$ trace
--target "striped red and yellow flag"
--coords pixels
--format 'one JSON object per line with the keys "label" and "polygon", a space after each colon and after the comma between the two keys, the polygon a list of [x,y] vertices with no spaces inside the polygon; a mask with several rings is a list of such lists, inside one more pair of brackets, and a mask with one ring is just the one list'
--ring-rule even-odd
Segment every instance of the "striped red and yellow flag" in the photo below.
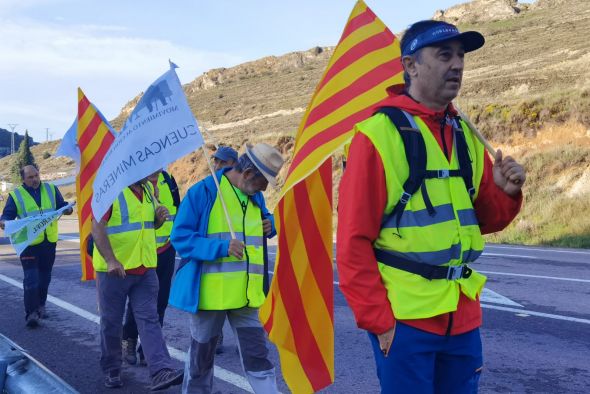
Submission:
{"label": "striped red and yellow flag", "polygon": [[291,390],[297,394],[318,391],[334,382],[333,264],[332,185],[332,154],[351,140],[355,124],[371,116],[376,104],[387,97],[386,87],[403,82],[403,77],[398,40],[366,5],[363,1],[358,1],[353,9],[340,40],[318,85],[301,123],[297,134],[293,159],[281,193],[282,197],[275,210],[275,221],[278,233],[278,250],[273,281],[267,299],[260,311],[260,318],[271,339],[278,347],[284,377]]}
{"label": "striped red and yellow flag", "polygon": [[92,258],[87,252],[87,248],[92,225],[91,224],[92,217],[91,200],[93,193],[93,182],[102,161],[115,137],[111,129],[102,115],[87,98],[82,91],[78,88],[78,115],[77,142],[79,147],[81,160],[79,172],[76,181],[77,204],[79,224],[82,277],[83,281],[95,279],[95,275],[92,263]]}

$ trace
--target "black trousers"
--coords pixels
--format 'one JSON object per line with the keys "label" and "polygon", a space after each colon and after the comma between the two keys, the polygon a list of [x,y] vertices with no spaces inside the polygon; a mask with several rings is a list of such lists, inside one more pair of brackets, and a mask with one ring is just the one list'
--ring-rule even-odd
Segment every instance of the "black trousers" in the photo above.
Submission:
{"label": "black trousers", "polygon": [[[159,282],[159,288],[157,300],[157,309],[160,325],[163,326],[165,311],[168,305],[168,300],[170,292],[171,282],[174,270],[176,252],[172,244],[168,249],[158,255],[156,272]],[[138,330],[130,303],[128,301],[123,330],[123,339],[138,339]]]}
{"label": "black trousers", "polygon": [[44,306],[46,302],[48,292],[48,288],[51,280],[52,270],[54,264],[56,251],[56,244],[45,240],[42,243],[27,247],[21,254],[20,259],[24,274],[23,283],[25,311],[26,316],[38,310],[39,306]]}

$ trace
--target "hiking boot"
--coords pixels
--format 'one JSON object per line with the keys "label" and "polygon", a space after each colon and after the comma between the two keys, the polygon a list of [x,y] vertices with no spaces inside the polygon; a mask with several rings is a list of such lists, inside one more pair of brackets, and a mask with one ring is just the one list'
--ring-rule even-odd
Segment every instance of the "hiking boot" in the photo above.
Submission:
{"label": "hiking boot", "polygon": [[46,311],[46,309],[45,305],[42,305],[41,307],[40,305],[37,311],[38,314],[40,319],[46,319],[49,317]]}
{"label": "hiking boot", "polygon": [[26,326],[30,328],[34,328],[38,326],[39,324],[39,316],[38,312],[35,311],[27,315],[25,319],[26,321]]}
{"label": "hiking boot", "polygon": [[224,352],[223,345],[223,333],[221,332],[218,338],[217,344],[215,352],[217,354],[221,354]]}
{"label": "hiking boot", "polygon": [[112,370],[105,374],[104,386],[108,388],[118,388],[123,386],[123,384],[121,380],[120,371],[121,370]]}
{"label": "hiking boot", "polygon": [[181,368],[177,370],[167,368],[163,368],[155,374],[152,378],[152,382],[151,391],[162,390],[172,386],[181,384],[183,380],[184,372]]}
{"label": "hiking boot", "polygon": [[137,363],[137,356],[136,351],[137,343],[137,339],[129,338],[126,340],[122,340],[122,345],[124,358],[126,362],[130,365],[136,365]]}

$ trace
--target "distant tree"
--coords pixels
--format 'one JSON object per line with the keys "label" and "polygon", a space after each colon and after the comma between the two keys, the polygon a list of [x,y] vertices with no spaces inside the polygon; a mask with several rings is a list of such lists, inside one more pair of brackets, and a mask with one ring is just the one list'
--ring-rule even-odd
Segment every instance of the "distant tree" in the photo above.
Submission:
{"label": "distant tree", "polygon": [[35,160],[33,155],[30,149],[30,142],[28,134],[28,130],[25,131],[25,136],[20,145],[19,149],[16,154],[11,171],[12,179],[15,185],[18,185],[21,181],[20,171],[24,166],[29,165],[36,165]]}

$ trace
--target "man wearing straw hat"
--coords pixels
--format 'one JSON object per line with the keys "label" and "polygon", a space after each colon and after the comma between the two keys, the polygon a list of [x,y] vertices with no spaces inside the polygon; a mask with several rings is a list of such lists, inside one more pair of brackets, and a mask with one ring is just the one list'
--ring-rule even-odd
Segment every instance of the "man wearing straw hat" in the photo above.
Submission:
{"label": "man wearing straw hat", "polygon": [[224,321],[227,317],[238,343],[243,369],[255,393],[277,393],[274,365],[269,360],[265,334],[258,318],[258,309],[266,298],[263,287],[266,273],[263,247],[264,239],[275,235],[273,218],[266,208],[262,194],[269,183],[274,186],[276,177],[284,162],[280,153],[268,144],[261,143],[247,147],[233,168],[223,168],[190,188],[182,202],[178,211],[171,236],[172,243],[183,260],[182,266],[178,269],[171,293],[170,304],[190,312],[191,342],[185,370],[183,392],[211,393],[213,385],[213,370],[215,350]]}
{"label": "man wearing straw hat", "polygon": [[484,246],[482,234],[498,231],[507,226],[520,210],[525,173],[522,166],[498,150],[490,159],[474,129],[457,117],[457,111],[451,102],[458,95],[462,80],[465,54],[484,45],[484,37],[476,31],[461,33],[451,24],[435,21],[421,21],[410,26],[403,36],[401,46],[405,85],[390,87],[388,98],[380,104],[374,116],[356,125],[356,134],[350,147],[346,170],[340,183],[337,243],[337,261],[341,289],[355,315],[359,327],[368,331],[372,345],[382,392],[391,393],[476,393],[483,364],[479,328],[482,318],[479,300],[486,278],[468,266],[482,253]]}

